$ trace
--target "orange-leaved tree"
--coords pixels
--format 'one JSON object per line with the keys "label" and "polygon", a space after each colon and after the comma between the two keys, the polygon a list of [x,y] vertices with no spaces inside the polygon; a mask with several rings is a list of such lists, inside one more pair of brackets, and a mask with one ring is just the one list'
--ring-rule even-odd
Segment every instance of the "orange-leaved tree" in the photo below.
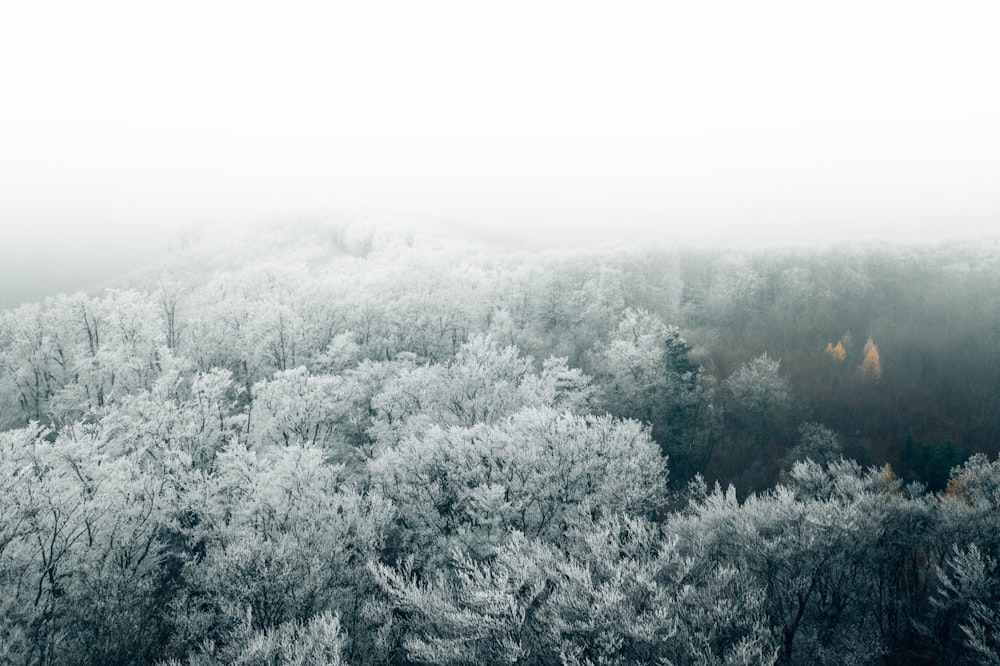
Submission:
{"label": "orange-leaved tree", "polygon": [[867,379],[874,381],[878,381],[882,375],[882,368],[877,346],[873,342],[871,338],[869,338],[864,348],[865,357],[861,364],[860,369],[862,376]]}
{"label": "orange-leaved tree", "polygon": [[846,350],[842,342],[838,341],[835,347],[832,343],[828,343],[825,349],[825,353],[833,360],[838,363],[844,361],[846,357]]}

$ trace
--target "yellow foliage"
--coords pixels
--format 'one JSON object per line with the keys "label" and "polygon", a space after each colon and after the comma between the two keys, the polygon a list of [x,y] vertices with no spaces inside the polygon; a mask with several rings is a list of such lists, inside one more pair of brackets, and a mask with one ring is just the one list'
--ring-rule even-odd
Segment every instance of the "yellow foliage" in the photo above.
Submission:
{"label": "yellow foliage", "polygon": [[944,492],[945,495],[948,496],[961,499],[971,506],[972,503],[965,488],[965,484],[958,478],[951,478],[948,483]]}
{"label": "yellow foliage", "polygon": [[897,483],[898,479],[897,475],[889,463],[887,463],[882,467],[883,481],[881,485],[882,490],[886,493],[890,493],[901,496],[902,492]]}
{"label": "yellow foliage", "polygon": [[846,351],[842,342],[838,342],[835,347],[832,343],[828,343],[825,352],[828,355],[836,362],[843,362],[846,357]]}
{"label": "yellow foliage", "polygon": [[865,346],[865,357],[860,367],[862,376],[873,381],[878,381],[882,375],[882,368],[877,347],[870,338]]}

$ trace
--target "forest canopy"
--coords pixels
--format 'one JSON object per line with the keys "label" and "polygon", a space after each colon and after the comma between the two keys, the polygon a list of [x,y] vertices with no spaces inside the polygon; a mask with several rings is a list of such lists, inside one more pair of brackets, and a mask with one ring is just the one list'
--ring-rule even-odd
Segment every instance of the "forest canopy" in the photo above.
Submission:
{"label": "forest canopy", "polygon": [[0,662],[16,664],[411,664],[802,663],[970,664],[1000,662],[1000,517],[1000,298],[1000,244],[863,245],[745,250],[657,245],[533,253],[374,224],[310,222],[264,229],[254,236],[194,241],[164,263],[96,293],[64,294],[0,311]]}

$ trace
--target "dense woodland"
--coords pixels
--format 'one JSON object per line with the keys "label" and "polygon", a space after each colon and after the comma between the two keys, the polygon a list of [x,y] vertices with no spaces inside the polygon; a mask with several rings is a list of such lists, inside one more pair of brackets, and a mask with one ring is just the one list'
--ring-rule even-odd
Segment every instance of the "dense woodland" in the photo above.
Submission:
{"label": "dense woodland", "polygon": [[859,245],[738,250],[663,246],[553,252],[515,251],[403,229],[356,223],[272,227],[249,236],[185,241],[168,261],[97,293],[64,295],[0,311],[0,662],[14,664],[961,664],[1000,663],[1000,461],[1000,244],[988,242],[908,246]]}

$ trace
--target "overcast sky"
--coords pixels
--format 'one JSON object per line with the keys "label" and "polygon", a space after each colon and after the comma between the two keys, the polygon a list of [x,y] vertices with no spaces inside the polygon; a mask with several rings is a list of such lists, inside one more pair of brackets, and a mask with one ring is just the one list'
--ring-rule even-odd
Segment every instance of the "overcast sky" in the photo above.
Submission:
{"label": "overcast sky", "polygon": [[175,225],[217,219],[259,218],[295,212],[367,208],[478,224],[553,239],[656,231],[669,237],[750,240],[888,237],[911,239],[975,233],[1000,227],[1000,46],[997,3],[836,2],[449,2],[220,3],[216,2],[98,2],[10,2],[0,17],[0,260],[31,262],[44,236],[49,256],[64,257],[100,243],[111,256],[156,241]]}

